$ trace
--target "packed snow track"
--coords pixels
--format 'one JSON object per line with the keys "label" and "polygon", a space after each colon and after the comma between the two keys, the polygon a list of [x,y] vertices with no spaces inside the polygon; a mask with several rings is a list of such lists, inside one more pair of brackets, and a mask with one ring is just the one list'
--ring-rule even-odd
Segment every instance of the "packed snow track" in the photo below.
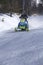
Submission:
{"label": "packed snow track", "polygon": [[0,65],[43,65],[43,29],[39,29],[37,30],[32,30],[28,32],[18,32],[10,31],[3,33],[5,34],[1,33],[0,38]]}

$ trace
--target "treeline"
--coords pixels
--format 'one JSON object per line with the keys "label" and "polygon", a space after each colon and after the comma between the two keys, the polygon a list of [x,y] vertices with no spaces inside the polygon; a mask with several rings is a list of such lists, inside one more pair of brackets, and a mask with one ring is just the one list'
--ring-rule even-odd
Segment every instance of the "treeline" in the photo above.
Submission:
{"label": "treeline", "polygon": [[[21,13],[23,10],[23,0],[0,0],[0,12],[6,13],[7,12],[12,12]],[[37,1],[29,0],[24,0],[25,2],[24,11],[25,9],[26,13],[30,14],[29,15],[33,13],[43,13],[43,4],[43,0],[41,0],[42,3],[39,3],[37,7],[36,2]]]}
{"label": "treeline", "polygon": [[[15,12],[22,12],[23,9],[23,0],[0,0],[0,12],[3,12],[1,11],[6,12],[12,11]],[[25,8],[24,9],[27,11],[30,7],[30,0],[25,0]]]}
{"label": "treeline", "polygon": [[10,12],[10,11],[14,12],[18,12],[22,11],[22,3],[23,5],[22,0],[0,0],[0,12]]}

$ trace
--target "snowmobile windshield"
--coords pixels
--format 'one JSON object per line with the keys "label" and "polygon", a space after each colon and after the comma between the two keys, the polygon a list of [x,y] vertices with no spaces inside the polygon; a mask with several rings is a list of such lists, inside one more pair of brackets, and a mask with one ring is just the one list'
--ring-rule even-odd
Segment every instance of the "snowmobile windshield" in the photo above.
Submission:
{"label": "snowmobile windshield", "polygon": [[25,22],[25,19],[21,19],[20,22]]}

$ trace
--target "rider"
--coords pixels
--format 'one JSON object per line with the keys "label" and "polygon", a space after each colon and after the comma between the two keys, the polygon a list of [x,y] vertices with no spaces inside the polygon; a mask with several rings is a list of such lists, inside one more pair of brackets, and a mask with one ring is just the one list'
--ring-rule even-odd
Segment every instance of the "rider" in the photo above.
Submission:
{"label": "rider", "polygon": [[[22,24],[23,24],[28,28],[28,23],[27,19],[28,17],[26,13],[23,13],[20,17],[20,21],[18,27]],[[22,23],[22,22],[23,22],[24,23]]]}
{"label": "rider", "polygon": [[27,21],[28,15],[27,16],[26,12],[23,12],[20,17],[21,20],[19,21],[24,22],[22,21],[27,22],[29,21]]}

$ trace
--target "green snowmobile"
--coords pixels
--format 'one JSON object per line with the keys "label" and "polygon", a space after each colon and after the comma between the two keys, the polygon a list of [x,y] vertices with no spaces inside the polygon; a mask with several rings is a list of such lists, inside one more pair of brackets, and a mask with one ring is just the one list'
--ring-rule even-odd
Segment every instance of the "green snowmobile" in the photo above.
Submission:
{"label": "green snowmobile", "polygon": [[22,18],[19,23],[17,28],[15,28],[15,31],[29,31],[28,25],[28,21],[23,18]]}

